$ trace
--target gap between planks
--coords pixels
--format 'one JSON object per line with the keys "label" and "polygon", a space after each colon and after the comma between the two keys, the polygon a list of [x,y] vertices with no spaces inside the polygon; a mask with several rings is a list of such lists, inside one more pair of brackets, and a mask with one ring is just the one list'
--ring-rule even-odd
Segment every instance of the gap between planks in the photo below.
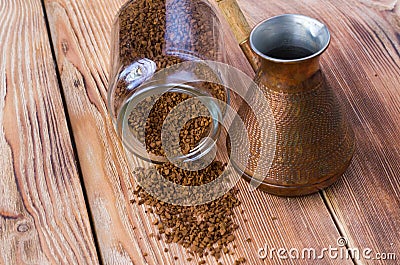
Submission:
{"label": "gap between planks", "polygon": [[74,155],[76,161],[76,165],[79,176],[79,178],[86,207],[90,224],[91,231],[93,238],[95,246],[99,264],[103,265],[103,260],[101,256],[101,253],[98,238],[95,230],[92,212],[89,202],[86,188],[84,184],[82,171],[77,150],[76,143],[73,133],[72,127],[68,111],[66,105],[66,101],[63,86],[59,69],[56,58],[53,40],[51,32],[48,18],[47,13],[45,6],[44,0],[40,0],[42,7],[45,24],[47,33],[49,37],[49,43],[54,66],[56,74],[64,111],[65,113],[68,130],[69,135]]}
{"label": "gap between planks", "polygon": [[[327,208],[334,223],[339,233],[340,237],[346,239],[346,243],[345,245],[347,252],[349,251],[350,247],[347,241],[348,240],[348,236],[346,236],[345,230],[342,225],[337,215],[335,214],[334,209],[330,201],[327,197],[325,190],[320,190],[319,193],[324,203]],[[361,265],[362,264],[361,261],[357,261],[354,257],[351,256],[351,259],[353,263],[357,265]]]}

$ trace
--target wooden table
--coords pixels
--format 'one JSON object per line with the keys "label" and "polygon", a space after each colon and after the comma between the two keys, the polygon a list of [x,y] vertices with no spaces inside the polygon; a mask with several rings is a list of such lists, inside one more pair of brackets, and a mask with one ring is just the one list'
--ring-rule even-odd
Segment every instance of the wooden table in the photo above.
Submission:
{"label": "wooden table", "polygon": [[[148,235],[155,230],[143,208],[131,203],[134,177],[127,167],[127,163],[107,112],[106,103],[110,46],[110,32],[114,15],[125,0],[0,0],[0,218],[0,264],[187,264],[185,250],[176,244],[168,244],[169,253],[162,252],[166,244]],[[241,225],[237,235],[237,256],[223,256],[223,264],[232,264],[236,257],[245,256],[250,264],[400,264],[400,105],[400,3],[396,0],[342,0],[318,1],[238,0],[251,25],[265,18],[282,13],[300,13],[320,19],[328,25],[332,34],[331,46],[322,57],[323,70],[335,86],[337,94],[346,106],[356,133],[357,147],[353,162],[344,176],[331,187],[320,193],[300,198],[284,198],[272,196],[258,191],[250,192],[245,181],[239,181],[239,197],[246,210],[244,215],[237,214],[234,220]],[[346,248],[371,249],[373,253],[395,253],[398,260],[332,259],[326,256],[323,260],[259,259],[258,250],[263,247],[295,249],[338,247],[337,239],[341,237],[347,238]],[[230,63],[251,75],[252,71],[229,31],[225,30]],[[250,244],[244,240],[249,236],[254,240]],[[208,264],[215,264],[210,256]]]}

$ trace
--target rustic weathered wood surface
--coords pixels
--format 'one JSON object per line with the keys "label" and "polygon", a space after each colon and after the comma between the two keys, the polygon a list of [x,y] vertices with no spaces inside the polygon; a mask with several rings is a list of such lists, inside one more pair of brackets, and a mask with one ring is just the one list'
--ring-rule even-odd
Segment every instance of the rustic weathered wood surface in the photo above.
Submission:
{"label": "rustic weathered wood surface", "polygon": [[38,0],[26,1],[9,0],[0,2],[0,153],[0,264],[8,265],[16,264],[98,264],[98,257],[94,242],[75,159],[59,89],[41,2]]}
{"label": "rustic weathered wood surface", "polygon": [[[125,156],[107,113],[106,100],[110,46],[110,32],[114,15],[125,0],[44,0],[44,14],[40,1],[4,1],[0,3],[0,41],[2,57],[0,61],[0,139],[1,153],[0,168],[3,174],[0,180],[0,264],[92,263],[117,264],[197,264],[187,262],[184,249],[174,244],[167,244],[147,235],[156,232],[143,208],[131,204],[134,176],[130,173]],[[240,199],[246,214],[236,214],[239,225],[236,255],[223,257],[224,264],[232,264],[236,257],[245,256],[250,264],[397,264],[397,261],[324,259],[320,260],[260,260],[257,256],[259,247],[311,248],[337,247],[337,240],[341,235],[348,239],[348,248],[371,248],[373,256],[376,252],[400,254],[400,181],[397,175],[400,171],[400,143],[397,139],[400,131],[400,4],[391,0],[373,1],[316,1],[238,0],[251,26],[265,18],[282,13],[300,13],[320,19],[328,25],[332,34],[331,46],[322,57],[322,66],[328,78],[337,89],[338,96],[345,102],[357,135],[357,149],[353,162],[345,176],[333,186],[322,193],[300,198],[281,198],[258,192],[250,192],[246,183],[240,181]],[[229,30],[225,27],[229,62],[250,75],[252,71]],[[61,84],[58,85],[45,24],[48,19]],[[78,154],[73,153],[59,90],[64,94],[67,114]],[[82,188],[86,193],[93,220],[92,226],[98,242],[97,255],[82,193]],[[75,161],[75,154],[79,159],[83,182],[79,184],[79,177]],[[253,238],[251,243],[244,242],[247,237]],[[167,253],[162,252],[166,246],[171,250]],[[213,258],[208,258],[209,264],[214,264]]]}
{"label": "rustic weathered wood surface", "polygon": [[[131,188],[134,177],[129,171],[120,145],[114,133],[112,124],[107,115],[106,104],[107,77],[109,58],[110,31],[113,17],[123,1],[112,2],[103,0],[91,1],[63,1],[45,1],[60,73],[84,179],[103,261],[107,264],[143,264],[147,263],[152,264],[186,264],[188,256],[182,248],[174,244],[168,244],[169,252],[164,254],[165,242],[149,237],[149,233],[156,233],[155,228],[150,225],[151,220],[144,212],[144,208],[133,205],[128,201],[132,198]],[[311,245],[320,246],[334,244],[339,234],[322,199],[318,194],[305,198],[291,199],[279,198],[259,192],[248,192],[247,184],[241,182],[240,198],[247,213],[248,223],[244,223],[242,216],[238,217],[238,222],[242,224],[238,234],[238,244],[237,255],[224,257],[225,264],[232,264],[237,257],[244,256],[253,264],[261,262],[257,256],[258,249],[266,245],[279,247],[281,246],[303,248]],[[250,67],[244,68],[245,60],[231,35],[226,37],[231,64],[251,73]],[[249,244],[244,240],[249,236],[253,238],[253,243]],[[327,261],[327,263],[340,264],[340,261]],[[173,256],[178,256],[180,260],[174,261]],[[209,262],[213,263],[213,258],[209,257]],[[143,253],[149,253],[146,258]]]}

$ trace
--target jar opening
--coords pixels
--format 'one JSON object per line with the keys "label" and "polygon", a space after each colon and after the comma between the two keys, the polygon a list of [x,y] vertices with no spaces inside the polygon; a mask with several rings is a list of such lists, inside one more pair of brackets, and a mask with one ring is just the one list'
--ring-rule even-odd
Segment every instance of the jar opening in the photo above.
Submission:
{"label": "jar opening", "polygon": [[[145,160],[157,163],[163,163],[168,161],[193,162],[213,152],[210,152],[215,146],[221,130],[218,120],[223,119],[224,111],[211,96],[188,84],[157,84],[147,86],[127,99],[118,117],[118,125],[117,127],[121,129],[120,133],[124,146],[131,152]],[[181,131],[183,127],[177,123],[192,111],[196,112],[199,117],[208,117],[205,119],[200,119],[197,128],[187,128],[191,131],[195,131],[199,141],[193,145],[193,137],[190,143],[183,143],[185,150],[174,155],[169,151],[164,149],[164,139],[146,139],[148,131],[145,129],[152,126],[161,129],[159,125],[154,125],[147,123],[153,109],[156,101],[169,93],[174,93],[183,97],[198,100],[190,105],[184,105],[185,101],[181,102],[182,106],[176,105],[177,109],[181,108],[180,112],[174,113],[170,121],[168,121],[176,127],[167,127],[162,133],[166,133],[166,141],[173,142],[171,139],[174,132]],[[153,148],[155,143],[161,141],[162,140],[162,148],[161,152],[149,152],[150,144]],[[160,120],[155,115],[157,123],[161,122],[163,128],[169,117],[168,115],[166,120],[162,120],[161,115]],[[173,108],[168,114],[172,114],[175,109]],[[192,144],[189,149],[188,144]],[[208,124],[207,119],[211,122]],[[161,102],[165,102],[164,98]],[[181,132],[186,134],[189,132]]]}

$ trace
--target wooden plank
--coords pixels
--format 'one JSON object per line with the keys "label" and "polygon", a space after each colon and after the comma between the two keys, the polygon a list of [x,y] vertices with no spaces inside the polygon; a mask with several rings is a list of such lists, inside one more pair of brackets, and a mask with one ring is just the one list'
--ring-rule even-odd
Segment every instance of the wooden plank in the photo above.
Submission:
{"label": "wooden plank", "polygon": [[[327,189],[324,194],[339,226],[349,243],[350,247],[362,250],[366,248],[372,249],[371,257],[378,253],[396,253],[399,260],[400,254],[400,180],[398,174],[400,170],[399,136],[400,132],[400,25],[400,4],[396,1],[326,1],[322,2],[308,1],[296,1],[289,4],[279,1],[269,1],[268,6],[257,1],[241,0],[240,3],[253,25],[264,17],[286,12],[303,13],[320,19],[329,25],[332,35],[332,42],[322,61],[327,77],[336,88],[340,97],[347,105],[350,117],[354,125],[357,139],[357,148],[351,167],[342,179],[331,188]],[[361,258],[359,262],[367,264],[399,264],[396,260],[372,260]]]}
{"label": "wooden plank", "polygon": [[58,84],[41,2],[39,0],[25,1],[10,0],[1,2],[0,7],[0,167],[0,264],[97,264],[98,260],[81,186]]}
{"label": "wooden plank", "polygon": [[[85,182],[86,188],[98,238],[102,258],[105,264],[196,264],[187,262],[185,251],[180,246],[159,241],[148,235],[156,232],[143,208],[133,205],[128,201],[134,197],[131,190],[135,178],[128,168],[127,162],[108,115],[106,105],[107,76],[110,53],[110,33],[113,17],[124,1],[88,0],[46,0],[45,5],[49,18],[53,42],[56,48],[57,62],[60,69],[63,86]],[[258,191],[251,193],[245,181],[239,181],[240,192],[239,196],[245,210],[245,216],[238,214],[235,220],[239,223],[237,256],[223,258],[223,264],[232,264],[235,257],[245,256],[250,264],[317,264],[321,261],[305,260],[266,260],[262,262],[258,257],[258,249],[265,246],[274,247],[299,248],[314,247],[319,250],[330,245],[335,245],[339,234],[322,199],[318,194],[302,198],[281,198],[268,195]],[[231,33],[226,35],[226,43],[230,63],[248,73],[253,74]],[[352,264],[352,261],[341,261],[325,259],[323,264]],[[249,236],[253,238],[251,245],[244,240]],[[214,264],[213,258],[209,257],[208,264]],[[168,253],[162,252],[166,246],[170,249]],[[249,219],[248,223],[244,223],[244,218]],[[137,159],[137,166],[142,163]],[[178,256],[177,262],[172,258]]]}

